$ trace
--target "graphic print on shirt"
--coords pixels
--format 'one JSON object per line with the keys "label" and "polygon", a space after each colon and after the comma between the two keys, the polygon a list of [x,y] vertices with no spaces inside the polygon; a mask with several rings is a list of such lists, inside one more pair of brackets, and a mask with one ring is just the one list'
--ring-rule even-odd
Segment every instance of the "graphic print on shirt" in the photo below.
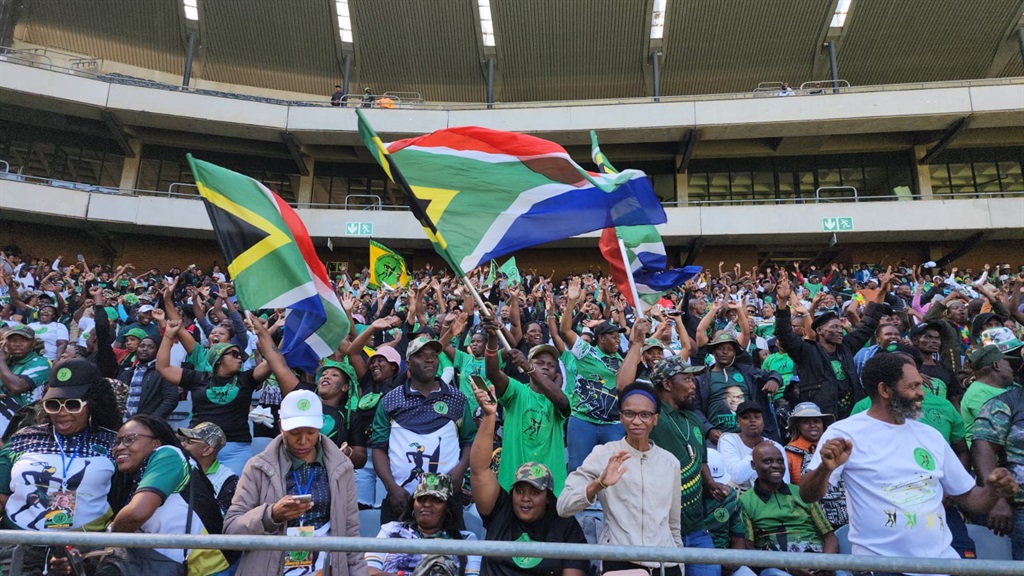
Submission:
{"label": "graphic print on shirt", "polygon": [[217,405],[225,405],[229,404],[236,399],[239,393],[239,388],[232,382],[221,386],[211,386],[206,389],[206,396],[209,401]]}
{"label": "graphic print on shirt", "polygon": [[411,450],[405,453],[408,462],[413,464],[413,468],[410,472],[410,476],[399,485],[404,487],[411,482],[426,472],[438,472],[437,468],[440,460],[441,442],[442,438],[439,435],[437,444],[430,456],[429,459],[425,456],[426,448],[425,446],[415,442],[409,445]]}
{"label": "graphic print on shirt", "polygon": [[[80,469],[66,480],[58,476],[58,468],[45,462],[34,462],[32,467],[38,467],[39,471],[33,470],[25,471],[21,475],[26,486],[34,486],[35,490],[26,497],[25,504],[10,516],[10,521],[15,522],[18,516],[24,512],[35,513],[34,519],[22,527],[33,530],[39,529],[39,521],[45,521],[44,526],[50,528],[70,527],[73,522],[76,492],[85,476],[85,470],[90,465],[90,460],[83,460]],[[55,522],[47,518],[58,515],[60,510],[54,507],[59,504],[62,508],[68,508],[70,513],[66,519],[59,519]],[[71,463],[69,468],[75,464]]]}
{"label": "graphic print on shirt", "polygon": [[593,419],[600,421],[609,421],[613,419],[617,409],[617,395],[605,386],[605,380],[596,374],[588,378],[581,376],[577,377],[577,386],[575,392],[578,400],[576,410]]}

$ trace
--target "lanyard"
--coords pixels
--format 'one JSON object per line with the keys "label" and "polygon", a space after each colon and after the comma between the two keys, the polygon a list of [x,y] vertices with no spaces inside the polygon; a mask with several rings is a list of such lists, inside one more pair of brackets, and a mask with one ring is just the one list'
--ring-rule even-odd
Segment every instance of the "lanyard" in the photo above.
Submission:
{"label": "lanyard", "polygon": [[86,428],[84,436],[78,443],[74,452],[69,460],[65,462],[65,449],[56,430],[54,428],[54,438],[59,449],[62,462],[62,491],[66,489],[68,474],[75,459],[79,455],[82,445],[86,440],[88,436],[88,428]]}
{"label": "lanyard", "polygon": [[[304,489],[300,491],[300,482],[296,471],[292,471],[293,478],[295,482],[296,491],[301,495],[311,494],[311,488],[316,476],[316,468],[310,468],[311,472],[309,479]],[[299,519],[299,523],[300,527],[304,525],[304,513]]]}

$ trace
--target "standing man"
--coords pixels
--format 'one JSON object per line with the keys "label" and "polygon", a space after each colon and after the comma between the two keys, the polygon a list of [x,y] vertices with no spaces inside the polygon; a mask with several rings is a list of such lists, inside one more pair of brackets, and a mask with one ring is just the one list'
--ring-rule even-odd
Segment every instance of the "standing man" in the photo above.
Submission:
{"label": "standing man", "polygon": [[50,362],[45,358],[34,351],[35,335],[33,329],[26,325],[20,324],[8,328],[0,340],[0,390],[3,396],[0,400],[0,435],[5,431],[14,415],[24,406],[41,397],[42,387],[48,380],[50,371]]}
{"label": "standing man", "polygon": [[[679,460],[681,488],[680,532],[685,547],[714,549],[714,541],[705,524],[704,492],[721,503],[730,493],[730,488],[713,480],[707,464],[707,451],[703,429],[703,421],[693,409],[692,404],[696,390],[695,376],[706,369],[702,366],[692,366],[679,355],[658,362],[650,377],[663,405],[660,416],[650,435],[651,440],[658,446],[672,453]],[[688,564],[685,569],[690,576],[716,576],[721,574],[721,566]]]}
{"label": "standing man", "polygon": [[[987,478],[1000,462],[1005,462],[1008,468],[1013,471],[1017,484],[1024,483],[1024,389],[1017,388],[993,398],[983,405],[975,422],[974,439],[971,451],[975,468],[980,478]],[[1007,534],[1011,536],[1013,560],[1024,560],[1024,490],[1020,490],[1014,497],[1001,499],[988,514],[988,527],[998,534]]]}
{"label": "standing man", "polygon": [[454,498],[450,504],[457,515],[461,515],[461,487],[469,462],[469,455],[475,431],[471,409],[465,396],[456,388],[444,383],[436,376],[442,345],[424,334],[409,343],[406,354],[408,369],[404,382],[386,394],[379,402],[373,424],[371,445],[373,465],[389,496],[381,505],[381,525],[397,520],[410,496],[414,492],[423,473],[431,472],[452,476]]}
{"label": "standing man", "polygon": [[800,495],[807,502],[817,502],[823,497],[829,484],[845,480],[850,518],[849,538],[855,554],[882,556],[914,556],[930,558],[958,558],[946,520],[943,499],[948,493],[967,513],[986,514],[1001,498],[1015,494],[1019,487],[1006,468],[995,468],[985,477],[985,487],[979,487],[941,435],[931,427],[916,421],[923,401],[922,378],[911,358],[903,354],[878,354],[864,365],[864,381],[872,402],[869,410],[833,424],[822,436],[819,447],[801,480]]}
{"label": "standing man", "polygon": [[985,403],[997,396],[1016,386],[1014,379],[1014,372],[1010,362],[1014,356],[1002,353],[997,345],[990,344],[983,347],[972,354],[969,359],[974,372],[975,379],[969,386],[961,401],[960,412],[964,422],[967,442],[971,443],[976,419]]}
{"label": "standing man", "polygon": [[136,350],[136,363],[122,370],[117,379],[129,387],[126,402],[125,419],[138,414],[147,414],[166,420],[178,405],[179,398],[178,387],[163,378],[155,368],[155,360],[159,344],[151,337],[145,336],[140,340]]}

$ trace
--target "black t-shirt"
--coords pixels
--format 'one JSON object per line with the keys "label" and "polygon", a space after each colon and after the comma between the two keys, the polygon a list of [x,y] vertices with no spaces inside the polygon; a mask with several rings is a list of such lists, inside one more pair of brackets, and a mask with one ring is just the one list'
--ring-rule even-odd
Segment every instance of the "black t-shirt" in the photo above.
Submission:
{"label": "black t-shirt", "polygon": [[368,447],[371,435],[371,430],[376,411],[377,405],[383,396],[395,388],[402,373],[395,374],[392,378],[379,383],[375,382],[368,370],[359,383],[360,398],[356,410],[350,415],[349,436],[348,443],[352,446]]}
{"label": "black t-shirt", "polygon": [[[486,532],[486,540],[505,541],[534,542],[587,543],[582,529],[573,517],[565,518],[558,516],[553,504],[549,504],[546,516],[539,521],[529,524],[523,523],[514,514],[511,497],[507,490],[501,489],[491,514],[482,517]],[[589,562],[585,560],[544,559],[524,557],[483,557],[480,576],[516,576],[525,574],[551,576],[561,576],[564,568],[574,568],[585,572],[589,567]]]}
{"label": "black t-shirt", "polygon": [[942,364],[937,364],[931,365],[925,364],[921,366],[920,372],[925,375],[941,380],[946,384],[947,398],[958,398],[963,396],[964,390],[959,380],[951,370]]}
{"label": "black t-shirt", "polygon": [[202,372],[183,369],[180,387],[191,392],[193,407],[193,416],[189,426],[193,427],[203,422],[213,422],[223,429],[227,442],[236,442],[249,443],[252,439],[249,430],[248,415],[253,393],[259,386],[253,375],[254,369],[242,372],[231,378],[219,377],[210,372]]}

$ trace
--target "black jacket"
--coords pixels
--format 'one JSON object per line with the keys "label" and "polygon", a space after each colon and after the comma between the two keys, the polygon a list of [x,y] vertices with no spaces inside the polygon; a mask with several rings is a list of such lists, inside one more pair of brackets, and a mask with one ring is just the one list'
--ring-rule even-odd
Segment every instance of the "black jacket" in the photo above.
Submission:
{"label": "black jacket", "polygon": [[[139,407],[136,414],[147,414],[163,419],[167,419],[177,406],[179,399],[178,387],[162,378],[154,366],[149,369],[143,377],[142,390]],[[130,367],[123,370],[119,375],[117,379],[130,387],[134,369]]]}
{"label": "black jacket", "polygon": [[[789,307],[780,307],[776,314],[776,337],[795,364],[795,373],[799,380],[792,383],[786,394],[795,394],[794,403],[814,402],[824,413],[834,414],[837,420],[848,417],[854,404],[866,396],[852,357],[870,340],[876,329],[883,310],[882,305],[872,302],[853,331],[846,335],[836,351],[836,357],[846,374],[852,390],[840,389],[839,380],[835,374],[829,352],[817,342],[804,340],[793,331]],[[850,397],[840,410],[840,398],[848,393]]]}

